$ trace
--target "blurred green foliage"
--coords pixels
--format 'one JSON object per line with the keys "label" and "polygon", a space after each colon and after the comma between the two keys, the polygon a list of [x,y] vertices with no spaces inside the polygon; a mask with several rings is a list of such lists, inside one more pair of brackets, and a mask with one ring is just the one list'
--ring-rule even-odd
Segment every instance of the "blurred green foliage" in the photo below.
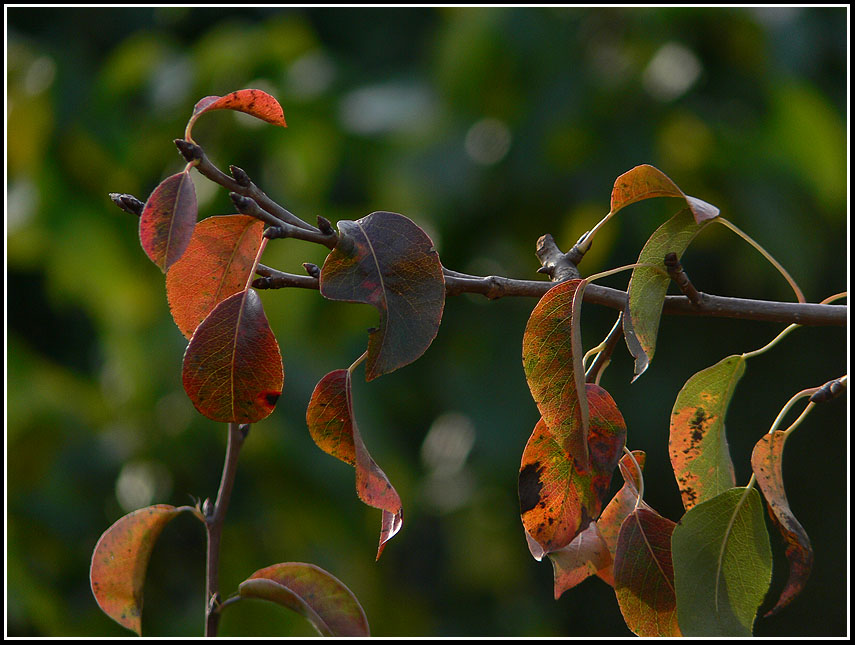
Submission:
{"label": "blurred green foliage", "polygon": [[[847,288],[847,14],[845,8],[358,8],[7,8],[7,518],[7,630],[15,636],[115,636],[127,634],[98,610],[88,586],[89,557],[100,534],[123,513],[151,503],[184,504],[216,494],[227,433],[195,412],[180,385],[180,367],[185,341],[170,319],[161,274],[140,250],[135,220],[110,203],[108,192],[129,192],[144,200],[158,182],[184,165],[173,146],[197,99],[246,87],[262,88],[281,100],[289,127],[285,131],[226,111],[203,116],[193,133],[218,166],[240,165],[273,197],[304,218],[356,219],[376,209],[403,212],[430,232],[446,266],[466,272],[535,278],[534,240],[550,231],[565,250],[606,212],[613,179],[640,162],[656,165],[688,193],[711,202],[786,265],[812,302]],[[312,561],[342,579],[362,601],[375,636],[551,636],[628,635],[611,589],[595,578],[553,601],[551,568],[530,558],[519,522],[516,482],[522,449],[537,419],[520,364],[522,331],[534,301],[464,296],[448,300],[439,336],[420,361],[380,380],[355,384],[356,414],[366,443],[405,501],[405,527],[374,563],[380,516],[355,498],[352,470],[316,449],[305,428],[305,408],[314,385],[327,371],[349,365],[362,351],[377,314],[367,307],[325,301],[312,291],[263,292],[264,305],[283,352],[287,387],[273,416],[253,428],[243,453],[223,541],[221,588],[226,595],[255,570],[280,561]],[[792,508],[813,540],[817,564],[803,596],[777,617],[757,620],[757,635],[843,635],[847,629],[846,418],[843,401],[818,407],[789,442],[784,465]],[[648,451],[646,500],[676,520],[682,511],[667,456],[668,419],[675,394],[690,375],[730,354],[756,349],[777,334],[780,324],[666,317],[653,365],[630,389],[631,359],[620,352],[603,379],[627,419],[629,447]],[[792,394],[845,373],[845,330],[804,328],[749,365],[727,420],[738,481],[748,481],[750,449]],[[200,636],[203,625],[204,534],[188,515],[167,526],[151,560],[142,627],[147,635]],[[725,295],[791,300],[786,283],[757,253],[722,227],[709,227],[683,258],[688,273],[700,290]],[[656,200],[628,208],[601,233],[581,268],[587,274],[634,261],[647,236],[679,206],[675,200]],[[312,635],[307,622],[277,607],[248,601],[224,613],[223,635]],[[270,244],[264,263],[298,273],[302,262],[323,262],[323,248],[286,240]],[[227,192],[196,175],[201,216],[231,213]],[[592,306],[584,310],[583,342],[589,348],[607,333],[615,313]],[[782,542],[773,532],[776,564],[767,610],[787,579]],[[442,437],[457,438],[457,452],[443,447]],[[623,289],[626,274],[604,282]]]}

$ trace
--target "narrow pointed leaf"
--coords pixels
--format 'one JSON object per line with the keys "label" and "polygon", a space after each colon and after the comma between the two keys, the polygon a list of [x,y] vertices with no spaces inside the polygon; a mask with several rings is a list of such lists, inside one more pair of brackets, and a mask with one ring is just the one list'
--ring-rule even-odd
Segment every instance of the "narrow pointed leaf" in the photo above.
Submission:
{"label": "narrow pointed leaf", "polygon": [[355,221],[345,220],[338,222],[339,239],[335,248],[328,256],[321,270],[320,291],[324,297],[334,300],[371,304],[381,315],[378,328],[369,331],[366,377],[368,381],[413,362],[425,352],[436,335],[441,320],[445,299],[445,285],[442,266],[432,241],[422,229],[403,215],[387,212],[375,212]]}
{"label": "narrow pointed leaf", "polygon": [[351,590],[334,576],[321,568],[311,564],[291,562],[277,564],[258,570],[239,586],[239,593],[242,598],[257,598],[277,603],[304,616],[322,636],[345,637],[365,637],[370,636],[368,623],[363,609]]}
{"label": "narrow pointed leaf", "polygon": [[155,543],[166,524],[187,508],[162,504],[140,509],[121,518],[102,534],[93,552],[90,570],[90,582],[92,591],[99,606],[108,616],[123,626],[141,635],[141,614],[143,606],[143,591],[147,567]]}
{"label": "narrow pointed leaf", "polygon": [[585,390],[585,379],[583,367],[579,321],[585,280],[575,279],[563,282],[551,288],[538,302],[528,320],[523,339],[523,365],[528,385],[544,422],[564,450],[574,457],[577,468],[584,472],[589,466],[587,441],[589,421],[588,398],[581,395]]}
{"label": "narrow pointed leaf", "polygon": [[734,470],[725,434],[725,416],[737,383],[745,372],[745,359],[741,354],[725,358],[718,363],[695,374],[686,382],[677,397],[672,412],[670,426],[669,451],[672,466],[686,510],[735,486]]}
{"label": "narrow pointed leaf", "polygon": [[611,567],[612,559],[607,546],[600,535],[595,522],[591,522],[586,529],[582,531],[566,546],[548,554],[553,565],[554,583],[554,596],[556,600],[565,592],[578,584],[590,576]]}
{"label": "narrow pointed leaf", "polygon": [[188,169],[167,178],[158,185],[146,201],[139,223],[139,235],[142,247],[151,260],[165,273],[182,255],[190,242],[197,218],[197,204],[194,185]]}
{"label": "narrow pointed leaf", "polygon": [[258,294],[253,289],[246,289],[231,296],[217,305],[195,331],[185,352],[183,364],[183,382],[185,390],[198,411],[214,421],[237,423],[254,423],[268,416],[273,410],[282,390],[284,375],[279,346],[270,328]]}
{"label": "narrow pointed leaf", "polygon": [[629,629],[639,636],[681,636],[678,626],[671,551],[671,537],[676,524],[648,508],[639,508],[624,518],[619,535],[614,563],[614,588],[622,614]]}
{"label": "narrow pointed leaf", "polygon": [[219,109],[230,109],[246,113],[272,124],[284,127],[286,126],[283,110],[276,99],[262,90],[254,89],[245,89],[232,92],[224,96],[208,96],[197,102],[186,128],[185,138],[190,139],[192,127],[200,115],[206,112]]}
{"label": "narrow pointed leaf", "polygon": [[616,179],[611,196],[611,212],[615,213],[626,206],[645,199],[660,197],[679,197],[685,200],[697,223],[712,219],[719,215],[719,209],[712,205],[697,198],[685,195],[682,191],[669,177],[653,166],[645,164],[637,166]]}
{"label": "narrow pointed leaf", "polygon": [[378,560],[387,542],[399,531],[402,525],[402,506],[400,498],[385,474],[373,460],[365,447],[353,416],[350,371],[342,369],[330,372],[316,385],[307,410],[307,425],[313,440],[325,452],[355,467],[357,496],[366,504],[382,511],[380,540],[377,555]]}
{"label": "narrow pointed leaf", "polygon": [[764,615],[769,616],[775,614],[786,606],[802,591],[812,570],[814,555],[808,535],[791,510],[785,493],[782,470],[782,457],[784,445],[788,434],[780,430],[762,437],[755,446],[751,459],[752,467],[759,486],[767,502],[769,515],[782,535],[786,543],[786,554],[790,570],[786,585],[774,607]]}
{"label": "narrow pointed leaf", "polygon": [[253,268],[255,259],[262,240],[264,226],[261,221],[247,215],[212,216],[199,222],[196,226],[189,244],[181,259],[171,266],[167,273],[166,284],[167,297],[173,318],[185,337],[191,338],[196,328],[220,302],[245,288]]}
{"label": "narrow pointed leaf", "polygon": [[[646,266],[634,267],[628,286],[627,310],[624,315],[624,333],[631,353],[635,359],[634,380],[645,371],[653,357],[663,305],[670,281],[669,276]],[[637,262],[656,265],[665,271],[664,256],[673,251],[679,259],[693,239],[708,222],[696,223],[689,209],[683,209],[656,230],[643,247]],[[632,342],[631,335],[638,342]]]}
{"label": "narrow pointed leaf", "polygon": [[684,515],[671,537],[679,624],[684,635],[708,637],[727,636],[750,636],[757,611],[769,587],[772,570],[772,557],[759,494],[755,489],[734,488],[692,508]]}

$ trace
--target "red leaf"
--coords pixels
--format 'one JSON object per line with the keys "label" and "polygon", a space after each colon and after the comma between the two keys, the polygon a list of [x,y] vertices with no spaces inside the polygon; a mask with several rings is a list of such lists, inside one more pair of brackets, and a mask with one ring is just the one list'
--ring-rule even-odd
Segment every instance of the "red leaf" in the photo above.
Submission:
{"label": "red leaf", "polygon": [[215,422],[254,423],[268,416],[273,410],[282,390],[284,376],[279,346],[270,328],[258,295],[253,289],[246,289],[235,294],[218,304],[197,328],[185,352],[183,364],[183,382],[185,390],[198,411]]}
{"label": "red leaf", "polygon": [[188,170],[169,177],[161,182],[148,198],[140,218],[139,233],[142,247],[151,260],[165,273],[183,254],[189,243],[196,223],[197,205],[194,185]]}
{"label": "red leaf", "polygon": [[181,331],[189,340],[195,330],[219,302],[236,293],[245,289],[254,266],[254,262],[261,244],[264,225],[261,221],[246,215],[214,216],[200,221],[196,226],[189,244],[183,256],[167,271],[166,284],[167,297],[174,320]]}
{"label": "red leaf", "polygon": [[340,234],[337,245],[324,262],[320,278],[320,292],[324,297],[334,300],[372,304],[380,313],[380,327],[369,332],[366,380],[370,380],[413,362],[425,352],[436,335],[441,320],[445,299],[445,285],[442,266],[431,240],[423,230],[403,215],[380,211],[355,221],[338,221]]}
{"label": "red leaf", "polygon": [[659,197],[679,197],[684,199],[694,216],[695,220],[698,224],[718,216],[720,212],[718,208],[697,198],[685,195],[682,191],[672,180],[659,170],[650,165],[644,164],[636,167],[618,177],[615,182],[611,197],[611,212],[615,213],[626,206],[645,199]]}
{"label": "red leaf", "polygon": [[276,99],[262,90],[254,89],[246,89],[233,92],[224,96],[208,96],[197,102],[186,128],[185,139],[192,140],[190,135],[193,125],[200,115],[206,112],[219,109],[229,109],[243,112],[275,125],[286,127],[283,110]]}
{"label": "red leaf", "polygon": [[554,581],[554,596],[556,600],[566,591],[575,586],[590,576],[603,570],[611,568],[612,558],[606,545],[599,533],[596,522],[591,522],[586,529],[582,531],[566,546],[556,551],[548,553],[553,565]]}
{"label": "red leaf", "polygon": [[316,444],[327,453],[355,467],[356,471],[356,488],[358,496],[365,504],[382,510],[381,531],[377,556],[378,560],[387,542],[399,531],[402,525],[402,506],[400,498],[385,474],[372,459],[361,438],[352,411],[351,379],[349,370],[341,369],[329,373],[316,385],[307,410],[307,424],[311,435]]}

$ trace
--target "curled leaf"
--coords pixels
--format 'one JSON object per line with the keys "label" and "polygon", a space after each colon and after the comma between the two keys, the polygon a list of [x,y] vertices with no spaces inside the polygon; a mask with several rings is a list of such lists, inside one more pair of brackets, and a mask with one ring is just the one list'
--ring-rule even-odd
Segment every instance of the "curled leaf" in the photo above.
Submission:
{"label": "curled leaf", "polygon": [[611,212],[615,213],[626,206],[645,199],[660,197],[679,197],[684,199],[698,224],[717,217],[720,211],[714,206],[697,198],[685,195],[679,187],[665,174],[651,165],[643,164],[636,167],[623,174],[616,179],[611,196]]}
{"label": "curled leaf", "polygon": [[224,96],[208,96],[197,102],[186,127],[185,139],[192,141],[191,134],[192,127],[200,115],[206,112],[219,109],[229,109],[244,112],[274,125],[286,127],[283,110],[276,99],[262,90],[254,89],[245,89],[232,92]]}
{"label": "curled leaf", "polygon": [[164,179],[155,189],[145,203],[139,224],[139,235],[142,247],[151,260],[165,273],[182,255],[190,242],[196,222],[197,214],[197,204],[194,185],[188,169]]}
{"label": "curled leaf", "polygon": [[554,583],[554,596],[556,600],[566,591],[591,576],[611,567],[612,559],[607,546],[600,535],[596,523],[591,521],[586,529],[582,531],[565,547],[549,553],[553,565]]}

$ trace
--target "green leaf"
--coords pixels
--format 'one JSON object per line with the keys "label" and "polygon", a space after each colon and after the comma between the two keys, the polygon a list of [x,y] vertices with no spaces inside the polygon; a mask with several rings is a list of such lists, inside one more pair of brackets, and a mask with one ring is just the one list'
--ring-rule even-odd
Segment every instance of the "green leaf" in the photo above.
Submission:
{"label": "green leaf", "polygon": [[356,488],[359,498],[366,504],[382,511],[380,540],[376,558],[380,557],[387,541],[399,531],[402,525],[402,504],[399,496],[386,475],[373,460],[365,447],[354,418],[352,408],[352,392],[350,370],[342,369],[327,374],[316,386],[307,409],[307,425],[313,440],[325,452],[355,467],[356,473]]}
{"label": "green leaf", "polygon": [[237,423],[253,423],[265,418],[272,412],[281,393],[284,379],[281,355],[277,341],[270,328],[258,294],[253,289],[245,289],[220,302],[197,328],[184,354],[182,380],[186,392],[198,411],[213,421]]}
{"label": "green leaf", "polygon": [[665,174],[653,166],[645,164],[636,167],[618,177],[615,182],[611,197],[611,214],[616,213],[627,205],[646,199],[658,197],[678,197],[684,199],[698,224],[717,217],[720,211],[714,206],[697,198],[688,196]]}
{"label": "green leaf", "polygon": [[350,589],[330,573],[312,564],[291,562],[277,564],[258,570],[239,586],[239,593],[242,598],[257,598],[277,603],[304,616],[322,636],[345,637],[370,637],[368,622],[362,607]]}
{"label": "green leaf", "polygon": [[369,332],[366,380],[370,380],[413,362],[426,351],[438,331],[445,302],[445,282],[441,263],[431,240],[421,228],[403,215],[380,211],[355,221],[338,221],[339,237],[337,245],[325,260],[320,277],[320,292],[324,297],[334,300],[371,304],[380,312],[380,327]]}
{"label": "green leaf", "polygon": [[188,169],[171,176],[162,181],[152,193],[146,202],[139,223],[139,235],[142,247],[151,260],[165,273],[182,255],[190,242],[197,218],[197,205],[194,185]]}
{"label": "green leaf", "polygon": [[243,112],[275,125],[286,127],[283,110],[276,99],[262,90],[254,89],[245,89],[232,92],[224,96],[208,96],[197,102],[185,130],[185,139],[192,141],[191,134],[192,128],[199,116],[203,113],[219,109],[229,109]]}
{"label": "green leaf", "polygon": [[790,568],[788,580],[776,604],[765,616],[773,615],[789,604],[803,589],[812,569],[814,556],[809,537],[790,509],[784,487],[782,468],[782,458],[784,446],[788,432],[776,431],[762,437],[755,446],[751,458],[751,464],[759,486],[767,502],[770,516],[786,542],[786,555]]}
{"label": "green leaf", "polygon": [[718,363],[695,374],[687,381],[677,396],[671,415],[669,445],[670,459],[686,510],[735,486],[735,476],[726,438],[724,420],[737,383],[745,372],[745,359],[741,354],[725,358]]}
{"label": "green leaf", "polygon": [[772,568],[772,557],[759,494],[754,488],[732,488],[709,500],[697,505],[685,514],[672,535],[672,549],[679,624],[684,635],[706,637],[729,636],[751,636],[757,610],[770,586]]}
{"label": "green leaf", "polygon": [[611,567],[612,559],[607,546],[600,535],[595,522],[590,522],[587,528],[582,531],[566,546],[548,554],[553,565],[554,585],[554,596],[556,600],[566,591],[575,586],[590,576]]}
{"label": "green leaf", "polygon": [[[634,268],[628,286],[627,310],[624,315],[624,333],[631,353],[635,359],[634,381],[646,370],[653,357],[663,305],[670,281],[669,276],[645,265]],[[638,258],[638,263],[652,264],[666,270],[664,258],[667,253],[674,252],[680,258],[693,239],[708,222],[696,223],[689,208],[682,210],[657,229],[645,244]]]}

